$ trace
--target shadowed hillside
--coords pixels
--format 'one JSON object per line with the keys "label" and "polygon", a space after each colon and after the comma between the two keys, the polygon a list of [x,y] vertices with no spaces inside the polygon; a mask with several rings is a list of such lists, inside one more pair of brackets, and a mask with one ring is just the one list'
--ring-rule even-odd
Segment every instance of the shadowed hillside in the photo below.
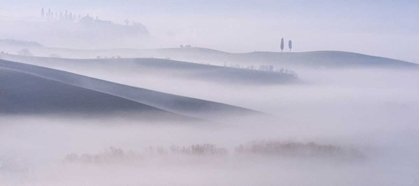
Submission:
{"label": "shadowed hillside", "polygon": [[[342,51],[323,51],[301,52],[261,52],[239,53],[229,53],[211,49],[194,47],[192,48],[175,48],[153,49],[118,49],[96,50],[80,50],[70,49],[48,48],[35,48],[33,51],[39,55],[36,56],[48,56],[52,53],[58,54],[62,57],[69,58],[90,58],[105,57],[120,56],[124,58],[170,58],[174,60],[189,61],[200,63],[209,63],[217,65],[230,64],[236,64],[245,66],[252,65],[272,65],[276,67],[297,68],[303,67],[316,68],[403,68],[418,68],[418,64],[408,62],[399,60],[362,54]],[[13,54],[14,51],[8,52]]]}
{"label": "shadowed hillside", "polygon": [[126,77],[130,77],[130,74],[134,75],[151,75],[160,77],[169,76],[182,79],[201,81],[207,81],[217,83],[242,84],[266,85],[281,84],[295,84],[304,83],[294,74],[275,71],[259,70],[252,65],[253,69],[246,69],[230,67],[224,67],[218,66],[184,62],[164,59],[153,59],[149,58],[131,59],[72,59],[56,58],[34,57],[27,57],[12,55],[4,55],[5,59],[61,70],[70,72],[79,73],[88,69],[89,69],[89,74],[84,75],[92,75],[96,71],[103,71],[112,70],[116,75],[120,73]]}
{"label": "shadowed hillside", "polygon": [[134,114],[143,120],[164,120],[169,119],[178,121],[181,120],[192,120],[192,118],[181,116],[143,104],[115,96],[87,89],[40,77],[19,71],[10,70],[9,68],[0,67],[0,114],[11,114],[15,115],[26,114],[33,114],[37,115],[41,114],[52,115],[56,114],[63,115],[75,115],[91,117],[96,117],[117,114]]}
{"label": "shadowed hillside", "polygon": [[[221,116],[239,115],[261,114],[251,110],[219,103],[197,99],[174,95],[155,91],[118,84],[66,72],[46,68],[35,66],[0,60],[0,68],[9,69],[55,81],[95,91],[104,93],[133,101],[153,107],[188,116],[209,119],[217,119]],[[5,81],[3,86],[10,87],[13,81]],[[56,88],[52,85],[45,85],[48,86],[48,90],[56,90],[61,88]],[[91,106],[94,107],[101,107],[99,106]],[[29,89],[23,89],[28,91]],[[34,82],[34,87],[36,83]]]}

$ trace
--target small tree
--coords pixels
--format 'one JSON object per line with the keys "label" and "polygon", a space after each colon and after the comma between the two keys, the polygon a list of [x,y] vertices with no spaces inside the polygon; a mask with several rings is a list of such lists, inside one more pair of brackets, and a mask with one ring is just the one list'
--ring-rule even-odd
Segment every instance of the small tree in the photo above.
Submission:
{"label": "small tree", "polygon": [[280,47],[282,52],[283,52],[284,46],[284,39],[282,37],[281,42],[281,43]]}
{"label": "small tree", "polygon": [[41,15],[43,18],[45,14],[44,9],[43,7],[41,11]]}
{"label": "small tree", "polygon": [[288,45],[291,53],[292,46],[292,42],[293,41],[289,40]]}
{"label": "small tree", "polygon": [[32,56],[32,53],[27,49],[23,49],[19,51],[18,50],[18,55],[25,56]]}

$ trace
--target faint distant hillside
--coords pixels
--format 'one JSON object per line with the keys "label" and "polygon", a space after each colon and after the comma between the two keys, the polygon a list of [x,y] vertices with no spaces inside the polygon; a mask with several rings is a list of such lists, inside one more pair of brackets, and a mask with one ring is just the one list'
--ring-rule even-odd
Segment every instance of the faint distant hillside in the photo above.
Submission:
{"label": "faint distant hillside", "polygon": [[227,67],[193,63],[164,59],[139,58],[131,59],[116,58],[112,59],[77,59],[55,58],[21,56],[21,55],[0,55],[1,60],[2,59],[52,68],[91,76],[97,72],[112,70],[115,76],[128,77],[135,79],[145,75],[149,77],[156,77],[164,78],[171,75],[171,79],[179,79],[193,81],[203,81],[217,83],[217,84],[226,83],[230,85],[275,85],[298,84],[304,83],[298,77],[297,73],[290,69],[276,68],[272,66],[261,66],[257,67],[251,66],[247,68]]}
{"label": "faint distant hillside", "polygon": [[[145,110],[149,111],[158,110],[188,117],[199,118],[208,120],[219,121],[224,117],[230,116],[257,115],[263,115],[260,112],[248,109],[216,102],[170,94],[137,87],[128,86],[98,79],[48,68],[8,61],[0,60],[0,93],[0,105],[5,106],[0,108],[0,115],[3,113],[36,113],[40,111],[44,111],[48,113],[59,111],[66,113],[75,112],[79,113],[89,113],[98,112],[107,114],[119,111],[138,111]],[[100,96],[104,94],[108,96]],[[83,109],[88,110],[84,112]]]}
{"label": "faint distant hillside", "polygon": [[169,48],[167,49],[159,49],[144,51],[143,49],[142,54],[157,57],[162,57],[190,61],[196,61],[217,64],[225,63],[228,65],[239,65],[243,66],[252,65],[268,65],[279,66],[289,68],[309,67],[310,68],[366,68],[370,67],[379,68],[418,68],[418,64],[408,62],[400,60],[351,52],[339,51],[322,51],[300,52],[261,52],[239,53],[230,53],[204,48]]}
{"label": "faint distant hillside", "polygon": [[104,34],[104,33],[108,35],[110,34],[123,35],[130,35],[143,34],[148,35],[149,33],[147,29],[143,24],[139,23],[133,23],[131,24],[127,22],[127,24],[125,25],[116,24],[110,21],[103,20],[97,19],[99,18],[94,19],[94,18],[87,15],[79,20],[78,23],[81,27],[81,29],[83,29],[87,32],[91,32],[97,34]]}
{"label": "faint distant hillside", "polygon": [[50,48],[40,49],[36,52],[48,57],[50,53],[56,53],[65,58],[111,58],[115,56],[123,58],[161,58],[174,60],[217,65],[222,66],[233,66],[243,68],[251,66],[270,65],[276,67],[295,69],[302,67],[305,68],[414,68],[418,68],[418,64],[395,59],[350,52],[340,51],[321,51],[299,52],[260,52],[238,53],[230,53],[206,48],[192,47],[188,48],[185,47],[181,48],[140,49],[117,49],[95,50],[84,50],[57,48]]}
{"label": "faint distant hillside", "polygon": [[0,46],[20,47],[32,48],[33,47],[44,47],[43,45],[37,42],[31,41],[18,40],[8,39],[0,39]]}
{"label": "faint distant hillside", "polygon": [[124,24],[109,21],[87,15],[85,16],[74,16],[71,18],[63,16],[44,18],[38,18],[34,20],[6,20],[0,22],[0,36],[7,36],[11,38],[33,40],[39,41],[47,46],[58,46],[76,48],[87,48],[91,49],[96,48],[102,48],[121,47],[125,48],[130,47],[143,47],[150,46],[154,40],[150,35],[148,29],[143,24],[136,22],[128,21]]}

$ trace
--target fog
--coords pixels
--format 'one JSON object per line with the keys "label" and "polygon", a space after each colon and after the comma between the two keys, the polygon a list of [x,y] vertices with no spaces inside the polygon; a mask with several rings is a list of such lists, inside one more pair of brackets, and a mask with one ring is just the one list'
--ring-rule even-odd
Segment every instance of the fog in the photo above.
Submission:
{"label": "fog", "polygon": [[[375,1],[367,3],[363,1],[340,2],[334,1],[284,1],[270,0],[256,1],[252,0],[240,1],[235,0],[223,1],[198,1],[192,2],[183,0],[171,1],[137,1],[127,0],[123,2],[116,2],[104,0],[94,0],[87,2],[76,0],[68,0],[57,2],[49,0],[21,0],[19,1],[2,1],[0,18],[2,39],[20,39],[40,42],[47,46],[63,48],[87,49],[108,48],[158,48],[177,47],[181,45],[190,45],[198,47],[212,48],[232,52],[271,51],[279,51],[279,45],[281,38],[289,39],[295,42],[293,51],[336,50],[357,52],[399,59],[418,63],[418,31],[418,2],[409,0],[399,1]],[[55,22],[41,18],[41,8],[57,13],[68,11],[74,14],[84,16],[88,15],[106,21],[111,21],[116,24],[125,25],[124,21],[128,20],[143,24],[148,30],[153,39],[149,40],[145,38],[141,39],[137,36],[129,37],[100,37],[89,35],[91,39],[83,40],[70,34],[63,33],[66,24],[51,24]],[[56,29],[44,30],[52,25]],[[72,30],[76,33],[80,34],[80,30]],[[35,21],[39,25],[30,25]],[[74,29],[76,21],[70,27]],[[101,35],[108,32],[101,30]],[[15,24],[17,19],[19,24]]]}
{"label": "fog", "polygon": [[[208,125],[192,124],[187,125],[177,122],[141,122],[128,116],[106,116],[86,118],[60,116],[13,116],[1,117],[1,132],[2,182],[11,185],[261,185],[269,184],[304,185],[320,184],[325,185],[418,185],[418,70],[365,69],[364,70],[309,70],[301,72],[301,79],[311,83],[303,85],[232,85],[228,86],[202,81],[184,81],[185,86],[179,86],[181,79],[171,81],[155,78],[139,81],[139,77],[112,75],[108,74],[106,79],[115,82],[236,105],[261,111],[272,114],[275,118],[243,121],[232,119],[228,122]],[[299,143],[307,143],[311,142],[322,145],[333,145],[340,148],[357,150],[363,157],[336,158],[323,155],[319,157],[263,155],[238,155],[234,148],[256,140],[292,141]],[[227,149],[228,155],[144,154],[138,159],[117,159],[110,162],[94,163],[81,162],[71,163],[65,161],[67,154],[100,154],[110,147],[120,148],[125,151],[132,151],[140,154],[151,147],[161,147],[169,150],[171,146],[187,147],[196,144],[213,144],[218,147]],[[105,76],[93,71],[92,76],[101,78]]]}
{"label": "fog", "polygon": [[[349,2],[327,1],[235,1],[122,1],[118,3],[104,0],[81,1],[77,0],[56,1],[44,0],[0,1],[0,120],[0,186],[77,186],[202,185],[345,185],[371,185],[376,186],[419,185],[419,127],[418,2],[406,1],[353,1]],[[280,50],[281,39],[285,39],[284,51]]]}

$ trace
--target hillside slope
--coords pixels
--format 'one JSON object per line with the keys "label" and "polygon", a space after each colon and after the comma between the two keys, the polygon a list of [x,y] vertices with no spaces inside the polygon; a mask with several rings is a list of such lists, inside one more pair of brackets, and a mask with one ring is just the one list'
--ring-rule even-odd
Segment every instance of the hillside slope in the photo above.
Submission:
{"label": "hillside slope", "polygon": [[217,119],[222,116],[248,115],[261,114],[261,113],[247,109],[220,103],[185,97],[154,91],[146,89],[128,86],[105,81],[62,71],[55,70],[47,68],[1,60],[0,61],[0,68],[14,70],[44,78],[75,86],[108,94],[160,109],[175,113],[192,117],[207,119]]}
{"label": "hillside slope", "polygon": [[39,77],[35,75],[13,70],[0,66],[0,114],[7,115],[20,115],[24,114],[39,115],[69,115],[89,117],[101,117],[116,114],[126,114],[129,116],[135,116],[144,120],[178,120],[191,121],[194,119],[175,114],[140,103],[119,97],[75,86],[70,85],[60,82]]}
{"label": "hillside slope", "polygon": [[84,75],[91,76],[96,72],[103,72],[108,71],[126,77],[138,78],[138,75],[149,75],[163,78],[167,77],[201,81],[217,83],[242,84],[242,85],[251,84],[255,85],[292,84],[298,84],[303,82],[299,78],[289,74],[271,71],[245,69],[201,64],[178,61],[163,59],[139,58],[135,59],[72,59],[56,58],[34,57],[27,57],[11,55],[6,55],[2,58],[14,61],[66,71]]}
{"label": "hillside slope", "polygon": [[[52,54],[56,54],[62,57],[69,58],[95,58],[99,56],[103,58],[106,57],[110,58],[114,56],[120,56],[124,58],[170,58],[174,60],[189,61],[200,63],[209,63],[218,65],[222,65],[223,63],[245,65],[272,65],[276,67],[281,67],[290,68],[294,67],[325,68],[373,68],[418,68],[418,64],[408,62],[400,60],[349,52],[339,51],[322,51],[300,52],[261,52],[239,53],[231,53],[205,48],[173,48],[151,49],[118,49],[96,50],[82,50],[59,48],[35,48],[32,52],[39,56],[49,56]],[[15,51],[8,52],[13,54]]]}
{"label": "hillside slope", "polygon": [[294,67],[304,67],[317,68],[321,67],[330,68],[369,68],[373,67],[380,68],[386,68],[390,67],[395,68],[418,68],[418,64],[411,63],[404,61],[393,59],[362,54],[342,51],[323,51],[301,52],[261,52],[239,53],[229,53],[203,48],[175,48],[171,49],[157,49],[148,51],[160,57],[171,57],[177,59],[189,60],[207,62],[226,62],[235,64],[248,65],[252,64],[257,65],[270,65],[289,68]]}

